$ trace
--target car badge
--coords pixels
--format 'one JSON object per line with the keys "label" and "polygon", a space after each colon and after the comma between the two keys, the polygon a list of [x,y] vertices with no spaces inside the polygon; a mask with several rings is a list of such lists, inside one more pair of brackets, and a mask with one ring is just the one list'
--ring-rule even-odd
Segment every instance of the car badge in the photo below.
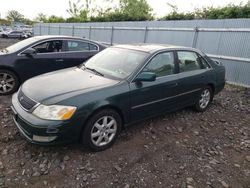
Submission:
{"label": "car badge", "polygon": [[20,99],[20,103],[24,98],[25,97],[20,97],[19,101]]}

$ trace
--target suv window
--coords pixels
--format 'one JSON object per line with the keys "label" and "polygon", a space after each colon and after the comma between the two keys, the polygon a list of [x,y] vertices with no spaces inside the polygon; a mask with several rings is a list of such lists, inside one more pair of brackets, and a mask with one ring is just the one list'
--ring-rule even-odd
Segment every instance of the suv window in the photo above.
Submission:
{"label": "suv window", "polygon": [[67,41],[67,45],[68,51],[87,51],[98,50],[97,46],[96,45],[85,42],[79,41]]}
{"label": "suv window", "polygon": [[36,51],[38,53],[44,53],[61,52],[62,50],[63,42],[60,40],[55,40],[53,41],[47,41],[39,44],[33,47]]}
{"label": "suv window", "polygon": [[177,52],[178,56],[180,69],[180,72],[185,72],[190,71],[197,70],[201,69],[201,67],[200,63],[199,58],[195,52],[187,51],[179,51]]}
{"label": "suv window", "polygon": [[143,71],[147,71],[154,72],[158,78],[159,77],[160,77],[168,75],[174,74],[175,65],[174,60],[174,56],[173,52],[163,52],[165,53],[161,53],[155,56],[144,69]]}

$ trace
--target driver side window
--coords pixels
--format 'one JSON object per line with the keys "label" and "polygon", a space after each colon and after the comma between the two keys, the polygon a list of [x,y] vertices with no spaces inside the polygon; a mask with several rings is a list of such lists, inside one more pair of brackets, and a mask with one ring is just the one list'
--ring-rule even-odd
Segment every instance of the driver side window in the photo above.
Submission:
{"label": "driver side window", "polygon": [[174,74],[175,65],[174,60],[174,56],[173,52],[163,52],[165,53],[161,53],[155,56],[144,69],[144,70],[142,71],[147,72],[147,71],[155,73],[157,77],[160,77],[169,75]]}
{"label": "driver side window", "polygon": [[33,49],[35,49],[37,53],[55,53],[60,52],[62,51],[63,41],[59,40],[56,40],[52,41],[47,41],[39,44],[33,47]]}

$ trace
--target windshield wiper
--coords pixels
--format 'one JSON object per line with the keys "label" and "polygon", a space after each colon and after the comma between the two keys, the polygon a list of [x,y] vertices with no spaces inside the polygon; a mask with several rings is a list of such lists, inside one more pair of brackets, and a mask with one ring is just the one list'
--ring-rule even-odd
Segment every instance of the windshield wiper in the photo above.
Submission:
{"label": "windshield wiper", "polygon": [[84,69],[90,70],[91,71],[101,76],[103,76],[105,75],[95,69],[87,67],[83,64]]}

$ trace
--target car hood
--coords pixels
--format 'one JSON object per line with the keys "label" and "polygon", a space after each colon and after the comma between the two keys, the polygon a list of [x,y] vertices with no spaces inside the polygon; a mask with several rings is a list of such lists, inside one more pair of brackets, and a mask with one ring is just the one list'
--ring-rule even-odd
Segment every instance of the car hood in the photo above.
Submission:
{"label": "car hood", "polygon": [[119,81],[103,77],[95,74],[87,70],[83,70],[78,68],[69,68],[71,69],[66,69],[41,75],[28,80],[23,84],[21,88],[23,93],[29,97],[37,102],[45,104],[52,104],[71,97],[84,93],[98,89],[110,86],[119,83]]}

